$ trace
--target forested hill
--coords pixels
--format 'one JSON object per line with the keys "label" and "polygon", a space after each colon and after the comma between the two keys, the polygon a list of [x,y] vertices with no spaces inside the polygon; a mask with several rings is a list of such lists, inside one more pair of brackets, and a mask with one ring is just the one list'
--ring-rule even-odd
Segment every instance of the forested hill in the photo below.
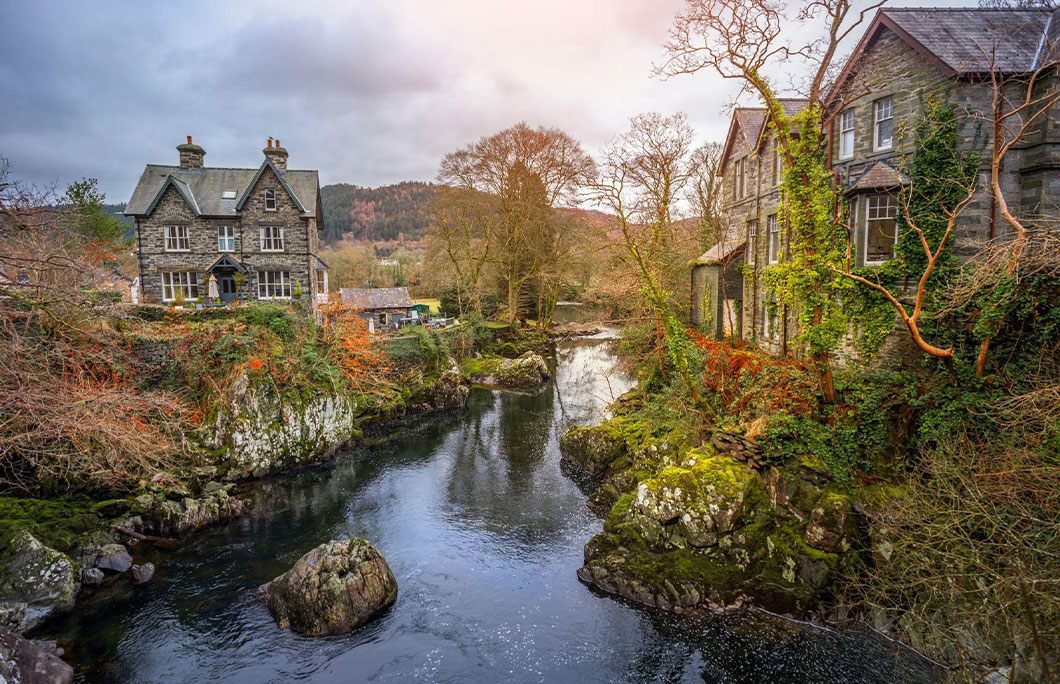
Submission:
{"label": "forested hill", "polygon": [[408,181],[397,184],[375,188],[365,188],[350,184],[328,185],[321,188],[325,240],[331,242],[345,237],[349,239],[375,241],[396,239],[401,234],[410,239],[417,239],[423,236],[427,226],[426,206],[433,193],[433,184],[423,182]]}

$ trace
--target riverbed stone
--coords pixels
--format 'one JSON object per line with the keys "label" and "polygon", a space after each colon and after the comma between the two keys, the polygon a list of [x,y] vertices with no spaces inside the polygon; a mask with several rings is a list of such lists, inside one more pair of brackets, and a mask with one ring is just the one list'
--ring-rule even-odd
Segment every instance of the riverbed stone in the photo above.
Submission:
{"label": "riverbed stone", "polygon": [[26,603],[24,614],[15,631],[21,632],[32,628],[52,616],[73,609],[79,584],[79,573],[76,564],[69,556],[44,545],[27,531],[23,530],[14,536],[8,547],[9,559],[0,570],[0,603]]}
{"label": "riverbed stone", "polygon": [[103,571],[97,568],[87,568],[82,571],[81,581],[84,586],[98,586],[102,584],[104,580],[104,575]]}
{"label": "riverbed stone", "polygon": [[492,378],[493,384],[503,387],[514,388],[530,388],[539,386],[550,379],[551,373],[546,362],[540,355],[533,351],[528,351],[517,358],[504,360],[493,373]]}
{"label": "riverbed stone", "polygon": [[301,557],[290,570],[259,588],[268,608],[280,627],[311,636],[344,633],[364,623],[395,602],[398,589],[396,580],[384,558],[365,540],[355,538],[344,541],[330,541],[315,548]]}
{"label": "riverbed stone", "polygon": [[153,578],[155,571],[155,566],[151,563],[145,563],[140,565],[133,565],[131,568],[131,574],[135,583],[140,584],[148,582]]}
{"label": "riverbed stone", "polygon": [[596,426],[576,426],[565,431],[560,440],[561,461],[593,479],[599,479],[607,473],[615,461],[628,454],[629,449],[625,438],[619,431],[614,429],[608,424]]}
{"label": "riverbed stone", "polygon": [[145,528],[162,537],[178,537],[195,530],[236,518],[243,512],[244,502],[229,493],[235,485],[228,483],[213,488],[197,497],[186,497],[180,500],[171,500],[163,494],[153,495],[144,495],[136,499],[142,516],[146,518]]}
{"label": "riverbed stone", "polygon": [[12,684],[66,684],[73,681],[73,668],[59,657],[59,651],[54,643],[29,640],[9,631],[0,629],[0,682],[8,682]]}
{"label": "riverbed stone", "polygon": [[103,545],[99,550],[95,560],[94,566],[102,570],[106,570],[118,573],[123,573],[129,570],[132,565],[132,557],[124,546],[116,543]]}

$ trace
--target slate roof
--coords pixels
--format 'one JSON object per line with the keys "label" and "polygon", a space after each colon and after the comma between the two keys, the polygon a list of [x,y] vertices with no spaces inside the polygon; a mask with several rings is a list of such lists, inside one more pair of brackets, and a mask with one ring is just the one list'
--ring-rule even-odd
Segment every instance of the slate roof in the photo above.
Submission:
{"label": "slate roof", "polygon": [[1018,73],[1032,71],[1051,20],[1056,21],[1057,10],[1037,9],[938,8],[883,8],[880,13],[903,31],[924,49],[956,73],[986,73],[995,68],[1004,73]]}
{"label": "slate roof", "polygon": [[853,183],[848,191],[876,190],[896,188],[908,184],[909,180],[907,176],[884,162],[880,161],[874,164]]}
{"label": "slate roof", "polygon": [[413,305],[406,287],[398,288],[344,288],[340,290],[342,303],[359,310],[393,309],[398,308],[411,309]]}
{"label": "slate roof", "polygon": [[[142,216],[150,213],[164,185],[172,178],[183,195],[190,194],[199,215],[225,217],[237,215],[237,204],[266,166],[271,166],[284,182],[301,205],[305,216],[314,217],[317,204],[317,194],[319,186],[318,172],[314,170],[285,170],[276,168],[267,159],[259,168],[229,168],[219,167],[185,168],[175,166],[151,164],[147,165],[129,201],[124,213],[131,216]],[[222,193],[229,190],[234,191],[231,199],[222,199]]]}
{"label": "slate roof", "polygon": [[719,242],[709,249],[694,262],[695,265],[712,265],[723,261],[732,255],[743,249],[746,243],[746,239],[739,237],[729,237]]}

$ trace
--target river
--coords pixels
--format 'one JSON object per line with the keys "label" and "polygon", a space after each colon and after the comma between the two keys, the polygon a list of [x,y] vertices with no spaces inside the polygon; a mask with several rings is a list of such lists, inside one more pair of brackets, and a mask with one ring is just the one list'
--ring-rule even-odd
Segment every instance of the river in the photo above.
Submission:
{"label": "river", "polygon": [[[889,642],[860,633],[837,633],[748,614],[692,622],[632,607],[590,591],[576,579],[584,544],[602,524],[585,506],[585,495],[560,469],[558,440],[565,426],[602,420],[608,403],[631,384],[616,366],[609,339],[580,339],[557,344],[557,380],[535,395],[473,391],[468,412],[420,421],[384,439],[347,450],[325,465],[252,484],[245,493],[253,499],[253,510],[240,520],[195,534],[182,548],[152,558],[159,568],[153,582],[136,588],[122,580],[79,603],[77,610],[43,635],[61,641],[83,681],[152,682],[577,682],[837,682],[932,682],[932,671],[915,657],[896,651]],[[398,602],[379,619],[348,635],[312,639],[278,629],[254,589],[288,568],[302,554],[324,541],[353,535],[368,539],[385,555],[400,585]]]}

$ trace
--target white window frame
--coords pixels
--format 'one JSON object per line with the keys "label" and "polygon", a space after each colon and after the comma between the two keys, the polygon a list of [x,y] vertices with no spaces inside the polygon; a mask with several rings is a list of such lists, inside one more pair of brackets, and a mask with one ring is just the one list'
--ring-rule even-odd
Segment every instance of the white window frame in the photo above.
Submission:
{"label": "white window frame", "polygon": [[[873,106],[874,118],[873,143],[875,151],[888,150],[893,148],[894,126],[894,100],[893,96],[887,96],[874,101]],[[885,141],[881,137],[881,126],[886,123],[889,124],[890,128],[889,134]]]}
{"label": "white window frame", "polygon": [[767,260],[769,264],[775,264],[779,262],[780,250],[779,218],[777,214],[773,214],[768,216],[767,223],[768,240],[767,245]]}
{"label": "white window frame", "polygon": [[183,300],[188,301],[196,301],[199,297],[199,288],[198,273],[193,271],[163,271],[161,275],[162,287],[162,302],[172,302],[177,300],[176,293],[176,288],[180,288],[184,293]]}
{"label": "white window frame", "polygon": [[852,158],[854,154],[855,132],[855,111],[852,107],[840,112],[839,121],[840,153],[839,155],[840,159],[848,159]]}
{"label": "white window frame", "polygon": [[742,157],[736,161],[736,199],[738,200],[746,197],[746,157]]}
{"label": "white window frame", "polygon": [[748,222],[748,240],[747,263],[753,265],[756,263],[756,253],[757,231],[758,223],[757,219],[750,219]]}
{"label": "white window frame", "polygon": [[235,235],[234,226],[230,225],[220,225],[218,228],[218,242],[217,246],[218,252],[236,252],[235,241]]}
{"label": "white window frame", "polygon": [[277,204],[276,193],[274,189],[265,189],[263,194],[264,194],[265,211],[277,211]]}
{"label": "white window frame", "polygon": [[190,243],[190,233],[187,225],[175,224],[173,225],[164,225],[164,251],[169,252],[188,252],[191,250]]}
{"label": "white window frame", "polygon": [[328,295],[328,282],[327,271],[323,269],[318,269],[316,272],[316,294],[319,296]]}
{"label": "white window frame", "polygon": [[894,246],[898,240],[897,213],[897,203],[893,195],[885,194],[870,195],[865,198],[865,229],[862,243],[863,253],[865,257],[865,265],[870,266],[880,265],[893,258],[893,246],[891,256],[886,259],[880,260],[870,259],[868,247],[869,237],[872,228],[871,221],[894,221]]}
{"label": "white window frame", "polygon": [[[260,226],[259,231],[260,251],[265,252],[276,253],[285,251],[284,231],[282,226]],[[273,232],[278,230],[278,236]]]}
{"label": "white window frame", "polygon": [[772,183],[774,187],[780,186],[782,174],[782,159],[779,151],[779,147],[774,142],[773,155]]}
{"label": "white window frame", "polygon": [[284,300],[291,299],[291,295],[293,282],[289,271],[275,270],[257,271],[258,285],[258,300]]}

